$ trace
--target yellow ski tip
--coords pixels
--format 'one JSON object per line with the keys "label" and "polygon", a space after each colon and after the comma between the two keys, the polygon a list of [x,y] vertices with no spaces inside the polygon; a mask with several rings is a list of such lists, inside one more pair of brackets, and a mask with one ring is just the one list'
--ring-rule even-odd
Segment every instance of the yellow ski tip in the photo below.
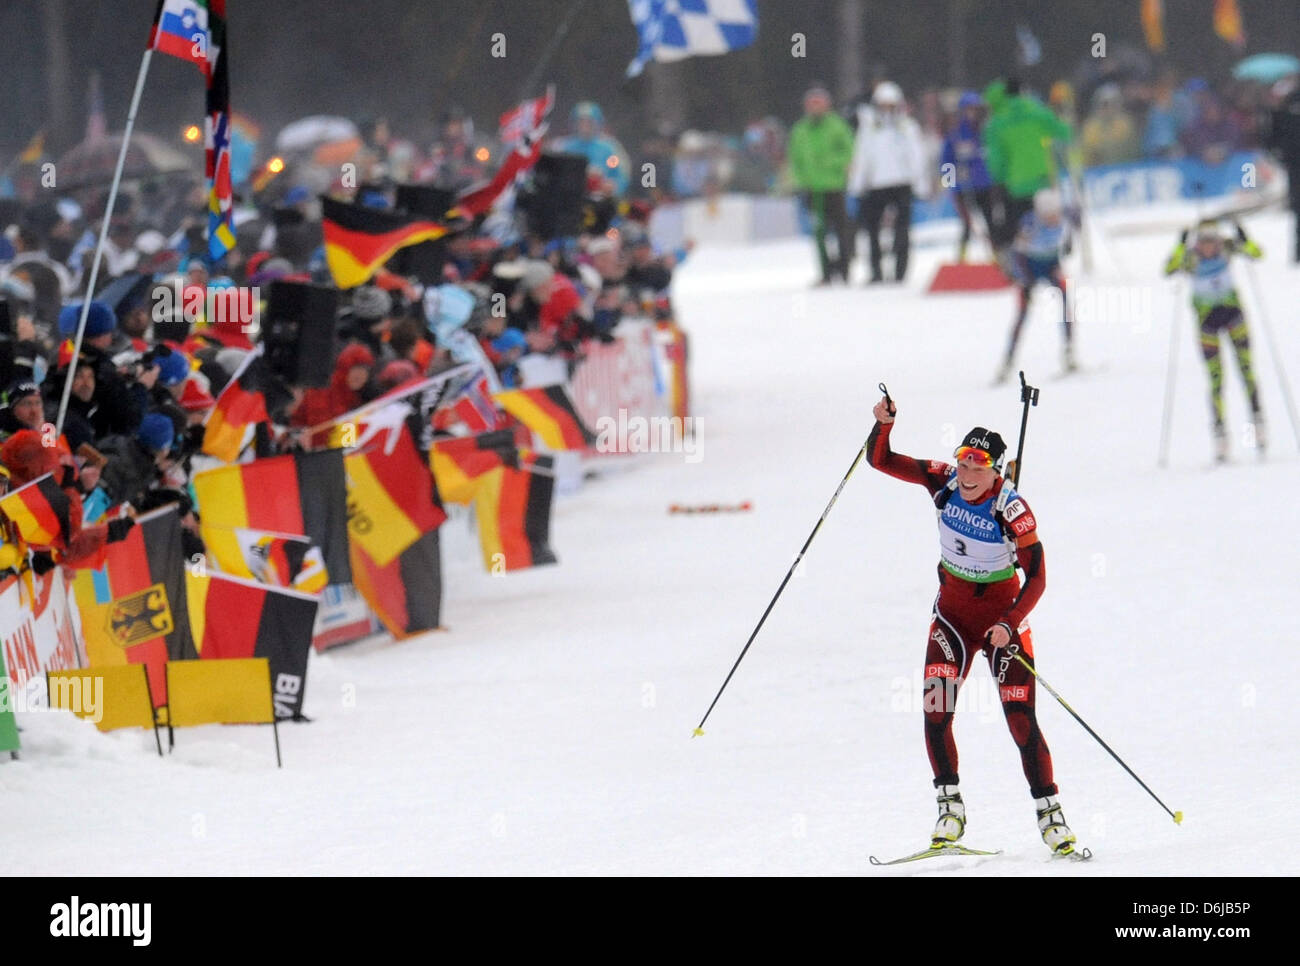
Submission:
{"label": "yellow ski tip", "polygon": [[692,737],[704,736],[704,731],[701,727],[696,727],[693,731]]}
{"label": "yellow ski tip", "polygon": [[1183,818],[1183,813],[1180,811],[1175,811],[1173,818],[1175,823],[1181,825]]}

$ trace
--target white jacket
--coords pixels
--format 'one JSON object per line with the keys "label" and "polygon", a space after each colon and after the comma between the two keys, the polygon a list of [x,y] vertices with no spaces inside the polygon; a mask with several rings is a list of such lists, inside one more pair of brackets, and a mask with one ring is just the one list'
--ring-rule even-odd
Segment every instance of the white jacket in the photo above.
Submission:
{"label": "white jacket", "polygon": [[879,112],[867,104],[858,108],[858,127],[853,160],[850,169],[848,185],[849,194],[860,195],[872,189],[908,184],[919,198],[928,196],[930,180],[925,169],[925,153],[920,125],[915,119],[899,111]]}

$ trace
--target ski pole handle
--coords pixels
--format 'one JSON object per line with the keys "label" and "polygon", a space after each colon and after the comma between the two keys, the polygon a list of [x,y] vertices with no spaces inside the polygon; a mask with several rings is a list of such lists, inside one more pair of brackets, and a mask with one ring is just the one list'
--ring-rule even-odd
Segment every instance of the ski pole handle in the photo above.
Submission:
{"label": "ski pole handle", "polygon": [[880,391],[881,391],[886,401],[891,416],[896,414],[896,407],[891,398],[883,381],[877,384]]}

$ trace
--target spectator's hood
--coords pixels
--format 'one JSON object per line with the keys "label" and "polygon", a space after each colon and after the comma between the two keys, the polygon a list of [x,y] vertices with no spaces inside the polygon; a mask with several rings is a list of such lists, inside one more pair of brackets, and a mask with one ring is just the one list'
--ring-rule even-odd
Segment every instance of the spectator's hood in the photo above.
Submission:
{"label": "spectator's hood", "polygon": [[1006,86],[1004,80],[998,79],[990,83],[984,90],[982,96],[991,113],[995,113],[1007,104],[1009,98],[1006,92]]}

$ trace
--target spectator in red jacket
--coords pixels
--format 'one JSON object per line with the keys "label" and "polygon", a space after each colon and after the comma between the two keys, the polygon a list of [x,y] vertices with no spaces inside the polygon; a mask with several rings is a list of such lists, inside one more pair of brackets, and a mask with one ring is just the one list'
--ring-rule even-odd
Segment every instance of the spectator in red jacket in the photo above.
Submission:
{"label": "spectator in red jacket", "polygon": [[32,548],[38,551],[32,566],[40,574],[50,569],[56,561],[71,567],[96,567],[102,565],[102,552],[105,545],[125,538],[135,521],[130,516],[87,527],[83,526],[83,509],[82,498],[76,484],[77,475],[75,465],[65,447],[45,445],[41,431],[25,429],[11,435],[0,449],[0,462],[8,471],[11,489],[16,489],[47,474],[52,475],[68,498],[68,533],[64,534],[50,547]]}
{"label": "spectator in red jacket", "polygon": [[[312,427],[326,423],[360,406],[375,394],[368,391],[375,359],[370,349],[358,343],[351,343],[342,350],[336,362],[329,386],[305,391],[301,403],[293,410],[290,425],[302,427]],[[326,445],[329,435],[326,431],[313,435],[312,445]]]}

